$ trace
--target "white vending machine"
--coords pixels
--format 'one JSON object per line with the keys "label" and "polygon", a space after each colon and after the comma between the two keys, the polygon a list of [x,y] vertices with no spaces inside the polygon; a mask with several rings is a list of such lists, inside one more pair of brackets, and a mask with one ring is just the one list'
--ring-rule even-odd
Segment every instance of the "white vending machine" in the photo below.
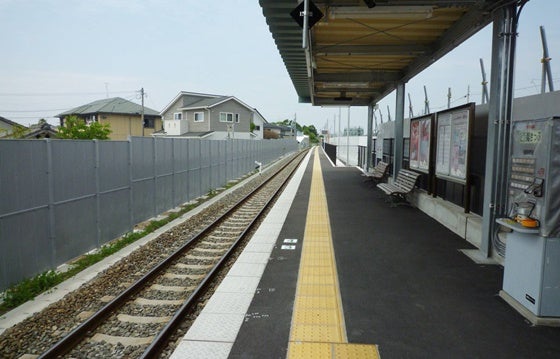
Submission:
{"label": "white vending machine", "polygon": [[560,118],[516,121],[512,126],[508,205],[510,209],[509,217],[497,219],[497,222],[510,230],[507,234],[503,286],[500,296],[536,324],[543,323],[548,319],[560,318]]}

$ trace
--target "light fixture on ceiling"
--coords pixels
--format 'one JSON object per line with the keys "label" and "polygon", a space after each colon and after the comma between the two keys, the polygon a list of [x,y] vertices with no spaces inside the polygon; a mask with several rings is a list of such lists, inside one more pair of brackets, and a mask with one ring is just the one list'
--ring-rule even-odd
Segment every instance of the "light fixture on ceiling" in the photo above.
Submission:
{"label": "light fixture on ceiling", "polygon": [[395,18],[422,19],[431,18],[433,14],[433,6],[377,6],[373,8],[366,8],[362,6],[352,6],[350,7],[334,7],[330,8],[329,15],[329,19],[378,19]]}
{"label": "light fixture on ceiling", "polygon": [[368,8],[372,8],[376,6],[376,4],[375,0],[364,0],[364,2]]}
{"label": "light fixture on ceiling", "polygon": [[368,82],[319,82],[316,84],[318,88],[327,89],[340,89],[344,88],[361,89],[366,89],[370,87],[370,83]]}
{"label": "light fixture on ceiling", "polygon": [[335,97],[334,100],[337,101],[342,101],[347,102],[352,101],[352,97],[347,97],[345,91],[341,91],[340,96],[341,97]]}

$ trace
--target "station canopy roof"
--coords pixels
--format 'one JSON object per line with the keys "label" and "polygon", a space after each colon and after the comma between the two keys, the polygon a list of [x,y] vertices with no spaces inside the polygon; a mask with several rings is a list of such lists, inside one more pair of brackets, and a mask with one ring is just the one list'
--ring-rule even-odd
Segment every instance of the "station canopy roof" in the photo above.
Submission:
{"label": "station canopy roof", "polygon": [[303,7],[303,2],[295,0],[259,0],[264,16],[301,102],[322,106],[362,106],[374,104],[393,91],[398,83],[405,83],[440,58],[452,50],[492,21],[492,12],[505,1],[475,0],[466,1],[436,0],[428,1],[412,0],[310,0],[310,26],[307,50],[302,47],[302,27],[296,21],[302,22],[300,11]]}

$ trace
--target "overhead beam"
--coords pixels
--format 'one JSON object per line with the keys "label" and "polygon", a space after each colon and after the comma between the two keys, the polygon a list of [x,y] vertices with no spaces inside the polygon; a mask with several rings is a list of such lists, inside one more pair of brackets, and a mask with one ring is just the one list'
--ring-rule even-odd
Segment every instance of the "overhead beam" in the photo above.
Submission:
{"label": "overhead beam", "polygon": [[390,82],[400,80],[402,77],[402,73],[398,71],[369,71],[367,72],[336,73],[331,73],[315,74],[314,78],[316,82]]}
{"label": "overhead beam", "polygon": [[418,44],[416,45],[406,45],[338,45],[320,46],[315,49],[315,56],[336,55],[392,55],[415,54],[420,54],[430,52],[431,48],[428,46]]}
{"label": "overhead beam", "polygon": [[372,95],[377,95],[380,93],[374,88],[363,88],[341,87],[326,87],[328,88],[320,87],[316,87],[314,91],[318,94],[327,93],[340,93],[341,91],[357,93],[366,93]]}
{"label": "overhead beam", "polygon": [[490,9],[471,8],[469,12],[462,17],[441,36],[439,40],[434,43],[432,48],[436,50],[419,57],[406,68],[404,72],[406,75],[403,80],[406,82],[428,67],[433,63],[454,49],[491,22],[492,20]]}

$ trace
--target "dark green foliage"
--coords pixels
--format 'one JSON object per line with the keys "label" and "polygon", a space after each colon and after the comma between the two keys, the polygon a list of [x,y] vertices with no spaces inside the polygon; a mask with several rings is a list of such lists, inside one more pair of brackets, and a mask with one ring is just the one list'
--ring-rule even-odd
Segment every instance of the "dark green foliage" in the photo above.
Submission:
{"label": "dark green foliage", "polygon": [[111,131],[109,124],[102,124],[98,122],[93,122],[89,124],[76,116],[70,115],[65,120],[65,126],[60,127],[58,131],[58,137],[62,139],[94,139],[107,140]]}

